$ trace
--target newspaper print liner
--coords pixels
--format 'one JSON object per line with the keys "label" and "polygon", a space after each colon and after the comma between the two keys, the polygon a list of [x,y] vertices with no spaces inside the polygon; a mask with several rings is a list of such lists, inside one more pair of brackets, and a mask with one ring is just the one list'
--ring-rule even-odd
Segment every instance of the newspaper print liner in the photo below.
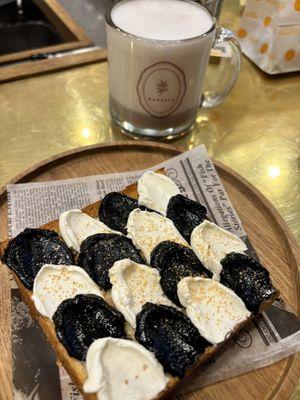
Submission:
{"label": "newspaper print liner", "polygon": [[[236,335],[232,339],[226,348],[216,356],[212,357],[198,375],[194,373],[193,380],[187,381],[179,393],[187,393],[222,380],[228,379],[274,363],[297,352],[300,348],[300,322],[287,304],[281,300],[275,302],[267,311],[262,313]],[[12,238],[28,226],[38,226],[58,217],[64,211],[74,208],[81,208],[96,201],[109,192],[119,190],[138,179],[144,171],[129,172],[90,176],[56,181],[8,185],[8,224],[9,234]],[[62,366],[57,367],[55,356],[38,325],[33,322],[26,305],[20,298],[20,292],[13,280],[11,294],[12,300],[12,346],[14,370],[13,375],[13,387],[16,400],[26,400],[35,395],[44,400],[52,400],[54,394],[58,400],[78,400],[82,398],[76,387]],[[168,175],[177,183],[182,193],[193,199],[210,206],[210,217],[220,225],[243,239],[248,247],[248,254],[257,257],[213,165],[207,154],[205,147],[201,145],[153,167],[153,171],[165,166]],[[38,353],[41,355],[38,359],[30,355]],[[195,183],[195,175],[199,184]],[[34,344],[31,337],[35,337]]]}
{"label": "newspaper print liner", "polygon": [[[31,298],[31,292],[24,287],[23,286],[17,276],[13,274],[21,292],[21,296],[28,305],[31,313],[37,319],[54,349],[57,356],[60,361],[86,399],[87,397],[82,388],[86,377],[85,367],[79,362],[69,356],[66,350],[61,343],[57,339],[54,327],[51,321],[44,317],[38,316]],[[194,366],[187,371],[185,377],[189,376],[192,371],[200,365],[204,363],[207,359],[217,352],[220,347],[228,341],[230,337],[248,322],[247,320],[237,326],[230,336],[222,345],[214,346],[210,346],[205,350],[204,354],[199,357]],[[164,391],[158,397],[158,399],[162,398],[176,387],[179,380],[177,377],[171,377]],[[97,217],[100,203],[99,201],[84,208],[82,211],[95,218]],[[124,193],[134,198],[137,198],[137,184],[132,184],[122,191]],[[46,224],[41,228],[53,230],[59,232],[58,220]],[[260,312],[265,309],[275,300],[279,293],[277,292],[266,302],[261,305]],[[0,251],[2,256],[3,251],[7,244],[7,241],[1,244]],[[111,299],[107,298],[107,301],[111,303]],[[253,318],[250,316],[249,320]]]}

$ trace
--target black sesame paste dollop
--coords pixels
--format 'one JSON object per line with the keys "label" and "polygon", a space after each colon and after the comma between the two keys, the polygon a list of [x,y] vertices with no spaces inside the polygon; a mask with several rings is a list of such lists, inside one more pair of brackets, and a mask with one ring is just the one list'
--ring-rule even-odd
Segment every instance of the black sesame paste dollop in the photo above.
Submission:
{"label": "black sesame paste dollop", "polygon": [[220,275],[220,282],[235,292],[244,302],[248,310],[255,313],[259,312],[259,308],[261,304],[277,293],[277,291],[273,286],[270,279],[269,272],[255,259],[244,254],[236,253],[230,253],[221,261],[222,267],[222,271]]}
{"label": "black sesame paste dollop", "polygon": [[15,272],[22,283],[26,288],[32,290],[34,279],[41,268],[45,264],[68,265],[74,264],[74,258],[71,252],[55,231],[40,229],[33,229],[27,228],[10,241],[4,253],[2,260],[7,266]]}
{"label": "black sesame paste dollop", "polygon": [[92,279],[105,291],[109,290],[112,286],[110,282],[108,271],[116,261],[128,258],[138,263],[144,264],[144,261],[138,250],[135,247],[130,239],[123,235],[115,234],[104,234],[99,234],[91,235],[82,242],[80,253],[78,259],[78,265],[85,269]]}
{"label": "black sesame paste dollop", "polygon": [[119,231],[125,234],[127,234],[126,226],[129,215],[134,209],[138,208],[138,201],[124,194],[116,192],[111,192],[103,198],[99,208],[99,220],[104,223],[112,229]]}
{"label": "black sesame paste dollop", "polygon": [[123,315],[108,304],[101,297],[90,294],[79,294],[73,298],[64,300],[58,307],[53,317],[56,333],[58,338],[68,351],[69,355],[78,359],[84,361],[86,357],[87,351],[92,342],[97,339],[106,337],[125,338],[126,336],[124,329],[125,321]]}
{"label": "black sesame paste dollop", "polygon": [[161,277],[160,284],[165,294],[172,302],[181,307],[177,293],[177,286],[180,280],[189,276],[195,277],[200,276],[206,278],[212,278],[212,273],[204,267],[193,251],[188,247],[169,241],[163,241],[155,247],[151,254],[151,266],[159,270]]}
{"label": "black sesame paste dollop", "polygon": [[210,344],[202,337],[186,315],[172,307],[150,303],[146,303],[136,318],[137,325],[135,335],[138,342],[154,353],[156,357],[163,366],[165,371],[174,376],[183,377],[186,369],[192,366],[196,361],[198,356],[204,352],[205,348]]}
{"label": "black sesame paste dollop", "polygon": [[180,194],[170,197],[172,198],[169,200],[166,217],[172,220],[177,229],[186,240],[190,243],[190,238],[191,234],[195,227],[202,223],[207,217],[207,212],[206,208],[197,202],[186,197]]}

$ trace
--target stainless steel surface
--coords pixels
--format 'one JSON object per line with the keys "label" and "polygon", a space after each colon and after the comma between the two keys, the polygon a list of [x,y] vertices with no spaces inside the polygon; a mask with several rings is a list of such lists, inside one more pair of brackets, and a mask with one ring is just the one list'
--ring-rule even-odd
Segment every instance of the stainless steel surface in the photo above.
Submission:
{"label": "stainless steel surface", "polygon": [[64,42],[55,29],[47,20],[45,16],[40,11],[30,0],[28,0],[21,3],[13,2],[0,6],[0,55],[8,54],[37,48],[60,44]]}
{"label": "stainless steel surface", "polygon": [[6,26],[0,27],[0,55],[8,54],[17,52],[59,44],[63,42],[57,34],[51,27],[51,25],[41,21],[34,21],[25,23],[15,24],[12,26]]}

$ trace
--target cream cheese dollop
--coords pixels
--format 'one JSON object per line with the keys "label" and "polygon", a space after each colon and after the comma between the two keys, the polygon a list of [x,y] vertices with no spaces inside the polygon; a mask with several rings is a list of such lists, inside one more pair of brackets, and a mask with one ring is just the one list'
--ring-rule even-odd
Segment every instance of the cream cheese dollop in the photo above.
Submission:
{"label": "cream cheese dollop", "polygon": [[192,231],[191,238],[191,247],[204,266],[212,272],[215,279],[219,280],[219,276],[222,270],[221,260],[228,254],[232,252],[236,252],[241,253],[248,249],[243,241],[238,237],[207,220],[205,220]]}
{"label": "cream cheese dollop", "polygon": [[81,267],[70,265],[70,266],[46,264],[40,269],[34,281],[32,299],[38,312],[47,317],[52,318],[59,304],[67,298],[72,298],[78,294],[94,294],[102,297],[102,294],[99,288],[86,272]]}
{"label": "cream cheese dollop", "polygon": [[168,240],[189,247],[188,243],[185,240],[180,234],[171,220],[155,212],[143,211],[139,209],[134,209],[129,215],[127,223],[127,227],[128,237],[132,239],[133,243],[137,249],[141,250],[147,262],[150,263],[151,253],[152,251],[160,242]]}
{"label": "cream cheese dollop", "polygon": [[80,252],[80,246],[83,241],[89,236],[99,233],[113,233],[122,234],[118,232],[111,229],[106,225],[102,222],[91,217],[78,209],[69,210],[61,214],[59,221],[59,227],[61,235],[68,246],[78,252]]}
{"label": "cream cheese dollop", "polygon": [[247,319],[251,314],[246,308],[242,300],[230,289],[218,282],[212,279],[197,277],[186,277],[181,280],[178,285],[178,296],[181,304],[186,308],[186,312],[188,316],[201,335],[209,342],[213,344],[217,344],[223,342],[232,332],[237,325]]}
{"label": "cream cheese dollop", "polygon": [[150,400],[157,396],[166,386],[168,379],[165,375],[162,367],[151,352],[138,343],[128,340],[109,337],[98,339],[92,343],[88,350],[86,359],[87,379],[84,384],[83,388],[86,393],[97,393],[98,400]]}
{"label": "cream cheese dollop", "polygon": [[178,186],[168,177],[162,174],[156,173],[152,171],[147,171],[142,175],[138,181],[137,190],[139,196],[138,199],[138,204],[158,212],[165,216],[167,212],[167,208],[170,198],[180,193]]}
{"label": "cream cheese dollop", "polygon": [[129,324],[134,328],[136,327],[136,316],[141,310],[143,305],[148,302],[165,305],[174,306],[172,302],[165,296],[160,285],[160,274],[158,270],[145,265],[139,264],[129,259],[124,259],[114,263],[113,267],[109,271],[110,281],[112,284],[112,290],[111,292],[113,301],[117,309],[122,313]]}

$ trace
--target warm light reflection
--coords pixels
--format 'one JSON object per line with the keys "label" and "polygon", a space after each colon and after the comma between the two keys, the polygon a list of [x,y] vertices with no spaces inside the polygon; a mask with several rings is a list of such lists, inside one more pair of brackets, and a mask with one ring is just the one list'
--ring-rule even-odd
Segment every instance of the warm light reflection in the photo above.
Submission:
{"label": "warm light reflection", "polygon": [[205,115],[198,115],[196,119],[196,122],[199,123],[205,122],[209,121],[209,117]]}
{"label": "warm light reflection", "polygon": [[280,173],[281,172],[279,167],[274,166],[270,166],[268,169],[268,176],[269,174],[270,178],[275,179],[278,177],[279,177]]}
{"label": "warm light reflection", "polygon": [[88,128],[84,128],[81,133],[82,137],[87,138],[89,138],[91,134],[89,129]]}

